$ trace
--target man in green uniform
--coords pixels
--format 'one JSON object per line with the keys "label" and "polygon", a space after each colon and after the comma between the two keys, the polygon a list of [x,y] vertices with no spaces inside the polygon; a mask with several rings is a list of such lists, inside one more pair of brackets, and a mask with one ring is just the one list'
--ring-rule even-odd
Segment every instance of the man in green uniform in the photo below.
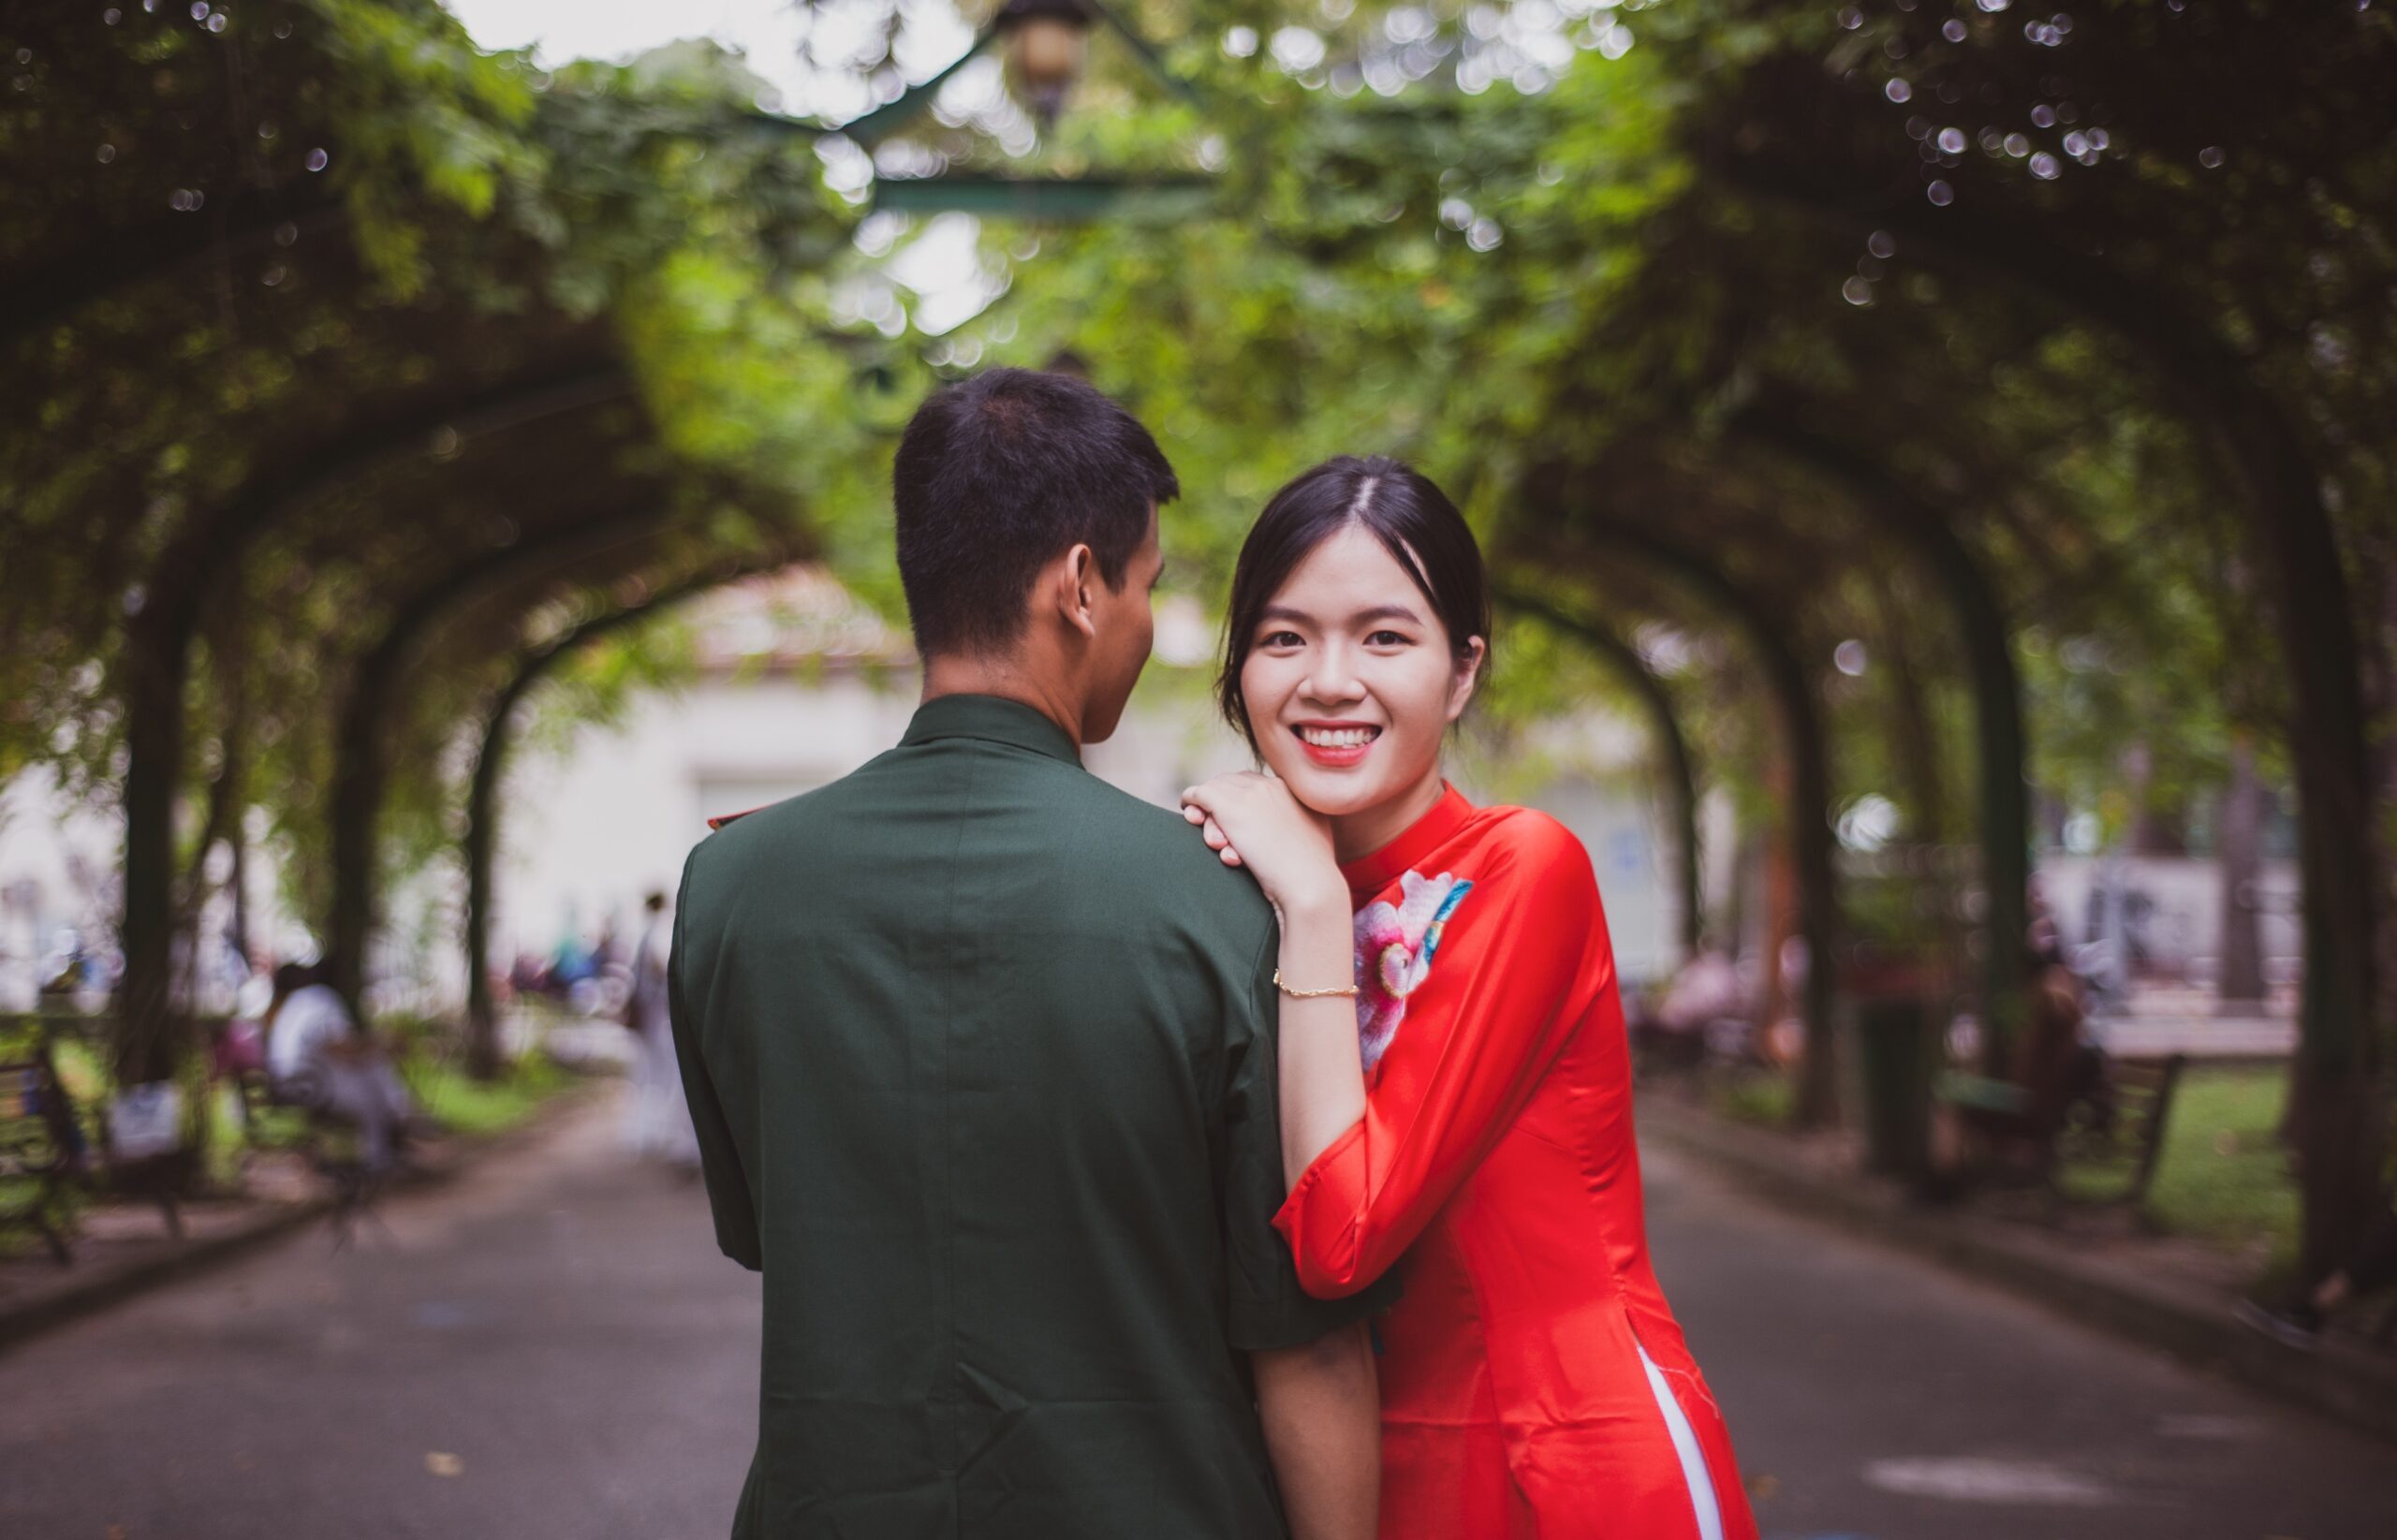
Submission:
{"label": "man in green uniform", "polygon": [[1375,1385],[1360,1319],[1384,1298],[1317,1302],[1302,1295],[1272,1218],[1284,1196],[1275,1090],[1274,919],[1249,878],[1225,868],[1180,817],[1111,788],[1081,768],[1079,746],[1110,736],[1150,651],[1159,506],[1177,495],[1176,477],[1150,435],[1111,400],[1064,375],[999,369],[939,392],[910,423],[894,467],[899,562],[925,676],[924,702],[899,745],[838,783],[726,823],[692,855],[684,876],[669,988],[672,1023],[722,1249],[765,1277],[759,1437],[733,1530],[740,1540],[1265,1540],[1372,1535],[1378,1477]]}

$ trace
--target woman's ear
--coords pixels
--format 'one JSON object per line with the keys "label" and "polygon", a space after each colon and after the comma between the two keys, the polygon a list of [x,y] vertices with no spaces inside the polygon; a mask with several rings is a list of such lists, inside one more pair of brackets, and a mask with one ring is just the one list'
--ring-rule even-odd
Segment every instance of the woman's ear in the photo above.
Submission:
{"label": "woman's ear", "polygon": [[1481,667],[1487,654],[1486,638],[1471,637],[1458,656],[1445,719],[1451,724],[1459,719],[1476,690]]}

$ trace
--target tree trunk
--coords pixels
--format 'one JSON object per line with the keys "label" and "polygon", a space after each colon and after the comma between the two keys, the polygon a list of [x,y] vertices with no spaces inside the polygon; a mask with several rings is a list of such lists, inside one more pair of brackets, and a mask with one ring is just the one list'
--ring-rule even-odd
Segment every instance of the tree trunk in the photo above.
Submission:
{"label": "tree trunk", "polygon": [[1785,1016],[1791,1014],[1788,983],[1783,965],[1787,945],[1797,932],[1798,896],[1793,858],[1794,835],[1787,826],[1789,798],[1787,761],[1777,756],[1768,769],[1766,779],[1783,814],[1783,825],[1760,846],[1757,871],[1759,990],[1757,1005],[1757,1029],[1769,1040]]}
{"label": "tree trunk", "polygon": [[2148,801],[2140,806],[2134,821],[2128,843],[2133,853],[2140,856],[2177,858],[2188,855],[2188,809],[2177,803],[2163,804]]}
{"label": "tree trunk", "polygon": [[1606,661],[1640,698],[1646,711],[1666,788],[1675,846],[1675,880],[1679,937],[1684,960],[1695,955],[1702,945],[1706,922],[1702,892],[1702,848],[1698,831],[1699,792],[1695,761],[1671,693],[1634,645],[1604,625],[1577,616],[1527,590],[1507,587],[1497,593],[1502,605],[1532,614],[1583,642]]}
{"label": "tree trunk", "polygon": [[1725,949],[1735,959],[1749,946],[1750,895],[1752,887],[1762,881],[1761,865],[1769,857],[1771,843],[1759,840],[1752,830],[1742,829],[1735,839],[1733,857],[1716,921]]}
{"label": "tree trunk", "polygon": [[2260,866],[2260,836],[2265,797],[2256,773],[2254,746],[2244,732],[2233,734],[2229,755],[2229,779],[2222,794],[2216,851],[2220,879],[2220,931],[2217,975],[2217,998],[2224,1007],[2258,1007],[2266,997],[2257,898]]}
{"label": "tree trunk", "polygon": [[192,632],[179,614],[165,613],[178,595],[154,592],[128,633],[125,735],[124,902],[119,938],[125,967],[118,985],[111,1073],[120,1086],[151,1083],[171,1078],[188,1045],[190,1019],[174,1005],[171,979],[175,916],[174,803],[182,770],[186,724],[184,686]]}
{"label": "tree trunk", "polygon": [[326,931],[327,980],[340,992],[361,1028],[370,1020],[364,1007],[366,953],[375,927],[379,883],[377,830],[390,768],[386,750],[391,722],[404,719],[406,670],[425,638],[460,605],[496,585],[561,564],[654,528],[661,518],[660,510],[634,505],[553,527],[497,551],[486,552],[430,580],[406,598],[356,670],[337,725],[330,829],[332,887]]}
{"label": "tree trunk", "polygon": [[1939,847],[1947,839],[1946,791],[1937,741],[1904,609],[1886,580],[1878,588],[1883,650],[1889,663],[1892,740],[1908,805],[1904,824],[1905,840],[1911,843]]}
{"label": "tree trunk", "polygon": [[2038,291],[2145,351],[2162,389],[2175,398],[2232,476],[2250,541],[2267,576],[2289,684],[2292,757],[2298,783],[2305,946],[2300,1051],[2293,1070],[2300,1126],[2303,1273],[2321,1277],[2351,1253],[2375,1212],[2384,1145],[2376,956],[2381,857],[2352,602],[2337,534],[2323,498],[2323,478],[2288,413],[2243,356],[2205,317],[2179,311],[2164,286],[2055,240],[2034,220],[1969,205],[1935,208],[1918,198],[1862,197],[1830,160],[1794,154],[1767,137],[1771,148],[1726,146],[1714,165],[1735,183],[1760,196],[1798,203],[1855,228],[1886,228],[1963,271],[1978,271]]}
{"label": "tree trunk", "polygon": [[[1802,1006],[1807,1042],[1797,1077],[1793,1121],[1801,1128],[1835,1122],[1838,1113],[1835,1034],[1838,962],[1839,905],[1828,752],[1817,692],[1806,664],[1785,633],[1786,620],[1768,604],[1704,558],[1633,525],[1595,519],[1575,526],[1574,534],[1634,554],[1687,583],[1733,623],[1755,656],[1781,725],[1790,774],[1788,807],[1790,852],[1799,897],[1799,931],[1808,956]],[[1589,565],[1587,555],[1565,557],[1556,564],[1566,571]]]}
{"label": "tree trunk", "polygon": [[2029,931],[2032,834],[2027,770],[2028,746],[2021,683],[2005,604],[1978,557],[1934,506],[1860,450],[1809,430],[1789,413],[1759,407],[1742,413],[1734,429],[1847,484],[1869,518],[1905,545],[1940,589],[1962,641],[1974,708],[1985,946],[1982,997],[1983,1061],[1986,1073],[2002,1077],[2011,1062],[2010,1043],[2028,1018],[2027,978],[2020,958]]}
{"label": "tree trunk", "polygon": [[464,935],[467,980],[466,1022],[466,1061],[469,1074],[478,1081],[495,1078],[504,1065],[504,1051],[491,990],[490,937],[496,792],[509,720],[533,672],[529,667],[509,682],[488,714],[470,782],[463,844],[467,878]]}
{"label": "tree trunk", "polygon": [[1794,653],[1783,651],[1775,663],[1776,691],[1791,741],[1793,867],[1798,885],[1800,931],[1807,957],[1803,993],[1806,1045],[1799,1074],[1793,1119],[1801,1129],[1831,1125],[1839,1120],[1836,1028],[1838,901],[1827,748],[1813,684]]}
{"label": "tree trunk", "polygon": [[311,447],[249,484],[210,514],[195,516],[150,569],[143,607],[127,626],[126,659],[124,894],[119,941],[125,966],[118,987],[112,1064],[120,1084],[168,1079],[181,1061],[191,1034],[188,1016],[174,1006],[170,982],[175,910],[173,812],[184,766],[187,723],[184,690],[199,622],[223,585],[238,573],[250,544],[287,518],[383,462],[423,453],[428,434],[450,427],[462,440],[625,397],[632,384],[621,368],[551,359],[494,389],[384,403],[382,413],[362,415],[342,437]]}
{"label": "tree trunk", "polygon": [[464,941],[468,984],[466,1030],[468,1072],[480,1080],[494,1078],[503,1064],[503,1049],[491,993],[490,931],[498,796],[518,708],[541,679],[571,653],[603,637],[657,614],[708,590],[787,565],[806,554],[800,544],[791,543],[729,556],[654,592],[643,600],[587,620],[529,653],[487,709],[469,785],[462,854],[467,875]]}
{"label": "tree trunk", "polygon": [[231,941],[244,962],[254,968],[256,963],[255,936],[249,901],[249,876],[247,863],[249,842],[244,814],[235,818],[228,835],[229,864],[228,880],[231,902]]}

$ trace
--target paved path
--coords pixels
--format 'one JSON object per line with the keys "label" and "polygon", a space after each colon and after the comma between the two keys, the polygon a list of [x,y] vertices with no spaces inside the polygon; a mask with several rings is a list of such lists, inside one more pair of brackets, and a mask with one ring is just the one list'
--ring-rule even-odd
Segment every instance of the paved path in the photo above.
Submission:
{"label": "paved path", "polygon": [[1775,1211],[1661,1151],[1646,1156],[1653,1244],[1660,1275],[1728,1418],[1767,1536],[1895,1540],[2389,1540],[2397,1533],[2397,1450],[2181,1367],[1928,1263]]}
{"label": "paved path", "polygon": [[[757,1290],[750,1277],[714,1257],[699,1193],[615,1155],[602,1107],[459,1188],[387,1204],[391,1232],[336,1256],[320,1232],[33,1342],[0,1359],[0,1535],[31,1540],[698,1540],[722,1537],[751,1439]],[[1659,1264],[1740,1441],[1768,1535],[1897,1540],[2385,1540],[2397,1509],[2397,1454],[2084,1332],[1927,1266],[1780,1216],[1659,1154],[1650,1172]]]}

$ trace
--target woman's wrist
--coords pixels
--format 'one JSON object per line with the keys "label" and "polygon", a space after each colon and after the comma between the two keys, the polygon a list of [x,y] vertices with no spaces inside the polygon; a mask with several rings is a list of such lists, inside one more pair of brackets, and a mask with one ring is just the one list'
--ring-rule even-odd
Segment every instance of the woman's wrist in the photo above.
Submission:
{"label": "woman's wrist", "polygon": [[1294,907],[1284,908],[1278,957],[1282,981],[1291,990],[1319,993],[1350,986],[1353,975],[1351,919],[1344,902],[1334,903],[1316,894]]}
{"label": "woman's wrist", "polygon": [[1286,931],[1326,929],[1333,931],[1345,937],[1351,927],[1353,917],[1345,887],[1324,886],[1303,888],[1282,896],[1277,906],[1283,916]]}

